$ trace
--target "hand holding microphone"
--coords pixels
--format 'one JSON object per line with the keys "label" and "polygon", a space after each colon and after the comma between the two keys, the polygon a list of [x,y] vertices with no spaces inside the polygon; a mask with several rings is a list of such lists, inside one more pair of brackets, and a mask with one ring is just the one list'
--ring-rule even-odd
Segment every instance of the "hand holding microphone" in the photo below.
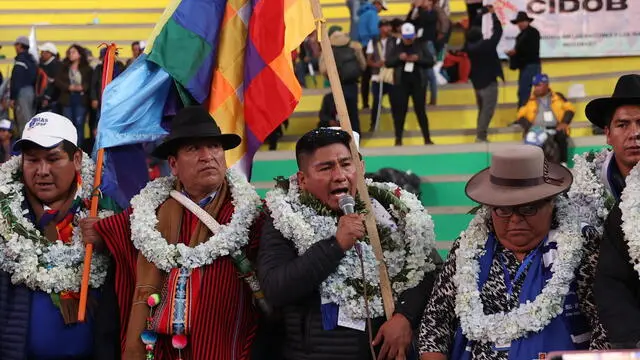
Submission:
{"label": "hand holding microphone", "polygon": [[356,241],[364,237],[366,233],[363,216],[359,214],[355,213],[355,202],[352,196],[348,195],[343,195],[339,201],[339,205],[345,215],[340,217],[336,234],[336,240],[343,251],[347,251],[353,247]]}

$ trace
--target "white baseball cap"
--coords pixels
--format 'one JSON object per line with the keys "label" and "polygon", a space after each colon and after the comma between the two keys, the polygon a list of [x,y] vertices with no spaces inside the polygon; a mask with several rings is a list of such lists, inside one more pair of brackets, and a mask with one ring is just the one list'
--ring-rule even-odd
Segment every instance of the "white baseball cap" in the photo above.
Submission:
{"label": "white baseball cap", "polygon": [[39,47],[39,51],[45,51],[49,52],[54,55],[56,55],[58,54],[58,50],[56,46],[51,42],[46,42]]}
{"label": "white baseball cap", "polygon": [[52,148],[60,144],[64,139],[77,146],[77,132],[75,127],[71,121],[65,117],[51,112],[44,112],[34,116],[26,125],[22,134],[22,138],[15,143],[14,147],[14,151],[19,151],[23,143],[28,141],[36,144],[44,148]]}
{"label": "white baseball cap", "polygon": [[402,37],[406,39],[413,39],[415,36],[415,26],[412,24],[407,22],[402,25],[401,30]]}
{"label": "white baseball cap", "polygon": [[[360,134],[358,132],[352,131],[353,135],[353,139],[356,146],[356,149],[359,151]],[[340,127],[328,127],[329,129],[336,130],[344,130]]]}
{"label": "white baseball cap", "polygon": [[12,122],[11,121],[6,119],[2,119],[1,121],[0,119],[0,129],[3,130],[11,130],[12,126]]}

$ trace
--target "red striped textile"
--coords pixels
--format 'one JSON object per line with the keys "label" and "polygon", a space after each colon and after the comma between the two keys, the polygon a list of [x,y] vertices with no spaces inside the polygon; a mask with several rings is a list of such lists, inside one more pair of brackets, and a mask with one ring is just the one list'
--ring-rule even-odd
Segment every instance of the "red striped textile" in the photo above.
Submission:
{"label": "red striped textile", "polygon": [[[194,315],[191,334],[188,339],[188,347],[182,352],[183,360],[227,360],[231,359],[248,360],[250,356],[250,350],[256,333],[258,312],[252,302],[250,289],[238,276],[235,266],[229,256],[217,260],[211,265],[201,268],[201,288],[197,308],[193,309]],[[116,290],[120,307],[121,331],[121,343],[123,353],[125,348],[126,323],[128,319],[135,286],[136,252],[131,243],[129,225],[130,208],[122,214],[101,221],[96,226],[114,257],[116,264]],[[156,348],[156,360],[175,360],[178,354],[171,346],[171,336],[160,335]],[[249,258],[255,261],[263,220],[262,216],[252,227],[250,244],[247,250]],[[229,222],[234,210],[230,195],[220,210],[216,220],[223,225]],[[182,223],[192,225],[181,230],[181,240],[188,242],[196,223],[194,215],[186,211]]]}

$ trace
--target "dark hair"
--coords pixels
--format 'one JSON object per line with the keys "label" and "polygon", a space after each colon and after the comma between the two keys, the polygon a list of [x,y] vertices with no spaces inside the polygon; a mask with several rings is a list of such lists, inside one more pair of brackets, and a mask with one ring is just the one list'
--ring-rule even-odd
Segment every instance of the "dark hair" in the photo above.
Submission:
{"label": "dark hair", "polygon": [[[73,160],[74,154],[80,149],[72,143],[66,140],[62,140],[62,149],[68,156],[69,160]],[[50,148],[46,148],[39,145],[31,141],[25,141],[21,147],[21,151],[23,154],[28,151],[33,150],[51,149],[57,147],[57,146]]]}
{"label": "dark hair", "polygon": [[346,131],[327,128],[317,128],[303,135],[296,143],[296,157],[298,168],[300,169],[302,165],[302,161],[304,157],[314,154],[317,149],[334,144],[342,144],[348,148],[350,145],[351,137]]}
{"label": "dark hair", "polygon": [[66,53],[66,57],[64,61],[64,63],[67,67],[71,65],[71,61],[69,59],[69,53],[72,48],[76,49],[76,50],[79,54],[80,58],[79,63],[79,67],[89,67],[88,57],[87,53],[87,49],[77,44],[73,44],[67,49]]}

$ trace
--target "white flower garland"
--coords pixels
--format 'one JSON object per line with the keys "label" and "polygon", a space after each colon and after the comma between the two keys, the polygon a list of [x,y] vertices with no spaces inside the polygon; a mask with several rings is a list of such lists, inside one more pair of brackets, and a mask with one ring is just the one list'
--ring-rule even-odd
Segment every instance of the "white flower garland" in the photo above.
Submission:
{"label": "white flower garland", "polygon": [[168,272],[173,268],[180,267],[192,269],[211,264],[219,257],[230,255],[248,244],[249,229],[260,212],[261,199],[253,187],[242,174],[236,170],[228,169],[226,176],[231,190],[232,202],[235,208],[229,224],[221,226],[219,231],[205,242],[192,248],[183,244],[168,244],[157,229],[158,221],[156,214],[157,208],[169,198],[170,191],[174,189],[175,177],[162,177],[151,182],[137,195],[131,201],[133,211],[131,218],[131,234],[134,247],[139,250],[146,259],[154,264],[158,269]]}
{"label": "white flower garland", "polygon": [[[572,204],[574,204],[581,222],[589,224],[595,227],[602,234],[604,222],[610,210],[611,200],[612,195],[608,191],[603,179],[600,175],[603,167],[610,153],[610,149],[604,149],[596,153],[586,153],[575,155],[573,171],[574,181],[568,193],[568,196]],[[587,158],[591,156],[595,156],[591,162]]]}
{"label": "white flower garland", "polygon": [[[0,268],[11,275],[11,280],[14,285],[23,284],[31,289],[52,293],[58,293],[66,291],[75,292],[79,291],[82,277],[85,250],[78,221],[88,216],[88,211],[84,210],[80,211],[74,216],[72,242],[65,244],[59,240],[54,243],[47,241],[31,221],[25,217],[28,211],[23,211],[22,206],[24,199],[23,191],[24,185],[21,179],[16,179],[17,174],[21,169],[22,157],[15,156],[0,166],[0,194],[8,198],[8,205],[13,219],[6,219],[4,214],[0,214]],[[95,167],[88,155],[83,153],[82,170],[81,168],[82,185],[77,195],[83,199],[87,199],[91,196],[95,171]],[[105,255],[94,254],[92,258],[91,274],[89,283],[92,288],[99,288],[103,284],[107,274],[108,259]],[[102,218],[112,215],[113,211],[101,211],[98,215]],[[24,230],[19,233],[15,229],[20,227]]]}
{"label": "white flower garland", "polygon": [[485,316],[478,286],[480,268],[479,257],[483,254],[489,231],[486,220],[490,218],[489,209],[481,208],[459,240],[460,247],[456,252],[456,273],[453,279],[457,290],[455,311],[459,319],[464,334],[469,340],[485,342],[508,343],[524,336],[531,332],[538,332],[545,328],[552,320],[563,312],[563,304],[583,255],[583,238],[580,232],[580,222],[567,200],[557,196],[556,201],[559,228],[551,233],[548,241],[557,243],[557,251],[551,270],[553,275],[533,302],[528,302],[507,313],[502,312]]}
{"label": "white flower garland", "polygon": [[[397,281],[392,284],[393,291],[398,294],[405,290],[416,286],[423,278],[424,274],[435,269],[435,265],[429,261],[431,252],[435,245],[434,226],[430,216],[416,196],[401,189],[399,199],[409,209],[403,218],[398,210],[392,208],[390,214],[380,206],[374,206],[374,212],[379,228],[384,227],[391,232],[391,238],[398,248],[394,251],[384,250],[384,256],[390,278],[394,277],[402,272],[406,272],[406,282]],[[300,254],[305,253],[313,244],[336,235],[338,218],[318,215],[315,210],[301,203],[299,188],[296,178],[292,176],[289,180],[289,192],[278,187],[266,194],[266,201],[274,222],[274,227],[280,231],[284,237],[292,241]],[[337,304],[347,317],[354,319],[365,319],[366,313],[363,298],[351,284],[362,279],[359,259],[354,248],[347,252],[336,270],[322,283],[320,291],[322,298],[329,299]],[[367,283],[372,287],[379,288],[378,262],[370,244],[360,241]],[[372,317],[384,315],[381,296],[377,293],[368,301]],[[400,187],[391,183],[376,183],[368,180],[368,185],[393,193]],[[397,224],[393,221],[389,215],[393,215]]]}
{"label": "white flower garland", "polygon": [[640,191],[640,168],[636,165],[626,178],[626,186],[622,193],[619,207],[621,212],[622,228],[629,250],[630,261],[637,273],[640,275],[640,230],[638,226],[640,219],[640,198],[638,194]]}

